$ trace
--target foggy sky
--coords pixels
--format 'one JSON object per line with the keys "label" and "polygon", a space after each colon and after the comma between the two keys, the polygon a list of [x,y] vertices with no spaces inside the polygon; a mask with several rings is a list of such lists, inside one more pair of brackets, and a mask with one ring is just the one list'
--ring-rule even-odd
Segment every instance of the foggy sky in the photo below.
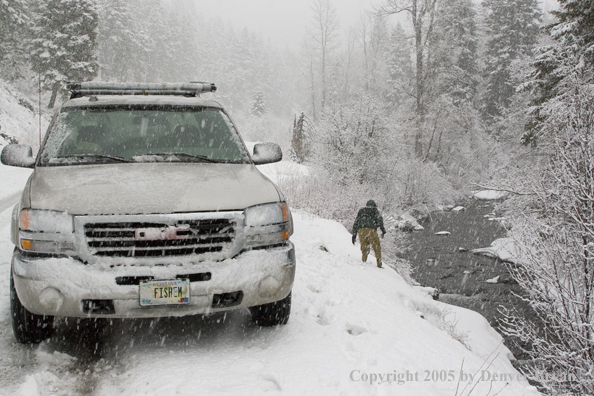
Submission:
{"label": "foggy sky", "polygon": [[[312,0],[194,0],[195,8],[202,17],[207,19],[219,17],[226,23],[230,23],[238,32],[245,28],[260,35],[266,40],[270,40],[273,44],[283,47],[299,48],[307,28],[312,18],[311,6]],[[333,4],[339,13],[341,31],[345,31],[358,23],[362,13],[372,10],[373,5],[381,4],[383,0],[334,0]],[[555,8],[558,4],[556,0],[539,0],[545,12]]]}
{"label": "foggy sky", "polygon": [[[236,30],[242,30],[245,26],[251,31],[261,34],[264,39],[280,46],[298,47],[312,17],[311,8],[311,1],[306,0],[194,0],[195,6],[202,17],[212,18],[219,16],[225,21],[229,21]],[[341,29],[345,29],[356,24],[361,14],[366,10],[371,9],[371,5],[379,0],[339,0],[333,2],[339,14]]]}

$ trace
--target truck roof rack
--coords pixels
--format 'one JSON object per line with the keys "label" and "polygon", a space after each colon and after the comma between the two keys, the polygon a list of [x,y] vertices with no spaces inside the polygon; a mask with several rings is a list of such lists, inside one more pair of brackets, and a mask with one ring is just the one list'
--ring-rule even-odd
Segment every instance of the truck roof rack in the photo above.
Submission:
{"label": "truck roof rack", "polygon": [[85,96],[96,95],[172,95],[189,96],[193,97],[197,96],[202,92],[215,92],[217,88],[214,83],[199,82],[179,83],[121,83],[99,82],[69,82],[66,87],[71,91],[71,99]]}

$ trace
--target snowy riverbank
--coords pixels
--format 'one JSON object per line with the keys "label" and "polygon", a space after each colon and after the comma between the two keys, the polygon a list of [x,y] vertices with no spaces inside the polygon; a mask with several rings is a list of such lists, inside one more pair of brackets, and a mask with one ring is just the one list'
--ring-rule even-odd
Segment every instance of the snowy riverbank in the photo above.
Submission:
{"label": "snowy riverbank", "polygon": [[[247,311],[232,312],[226,315],[155,321],[117,321],[106,331],[99,354],[89,363],[87,346],[77,346],[75,325],[61,322],[55,338],[32,349],[17,344],[12,335],[8,305],[8,284],[12,246],[9,240],[10,206],[0,213],[0,284],[4,292],[0,293],[0,347],[4,352],[0,362],[5,369],[0,376],[1,393],[27,395],[72,394],[91,385],[97,395],[122,394],[169,394],[200,389],[200,394],[225,395],[256,395],[266,391],[289,395],[320,394],[410,394],[439,395],[456,393],[461,366],[465,376],[486,370],[474,391],[485,395],[490,386],[499,391],[508,382],[501,395],[523,395],[536,393],[518,374],[509,361],[507,348],[500,344],[501,338],[478,313],[433,301],[429,296],[411,287],[392,269],[377,269],[372,263],[361,263],[357,246],[352,245],[347,230],[340,224],[303,213],[295,213],[296,232],[293,239],[297,247],[298,268],[291,319],[288,325],[273,329],[262,329],[250,325]],[[18,180],[18,168],[0,168],[0,180]],[[485,379],[496,374],[499,378],[492,383]],[[69,335],[73,342],[56,339]],[[501,374],[512,381],[500,381]]]}

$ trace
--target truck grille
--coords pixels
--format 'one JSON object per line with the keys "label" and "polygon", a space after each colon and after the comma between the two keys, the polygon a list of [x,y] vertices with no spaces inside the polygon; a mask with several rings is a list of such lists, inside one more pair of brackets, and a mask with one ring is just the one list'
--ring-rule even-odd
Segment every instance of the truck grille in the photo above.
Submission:
{"label": "truck grille", "polygon": [[144,257],[177,256],[220,252],[234,243],[236,223],[230,219],[202,219],[200,220],[178,221],[172,224],[141,222],[95,223],[88,223],[84,225],[84,234],[88,247],[93,254],[99,256],[126,257]]}

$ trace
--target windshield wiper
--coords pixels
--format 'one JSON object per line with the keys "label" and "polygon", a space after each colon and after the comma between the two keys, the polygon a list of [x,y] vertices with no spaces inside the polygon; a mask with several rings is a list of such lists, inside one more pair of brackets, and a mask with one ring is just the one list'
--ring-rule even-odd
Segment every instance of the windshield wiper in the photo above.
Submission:
{"label": "windshield wiper", "polygon": [[171,156],[177,157],[181,157],[193,160],[195,160],[198,162],[204,162],[215,163],[220,161],[215,160],[203,155],[199,155],[180,152],[167,152],[165,153],[150,153],[142,154],[148,156],[152,155],[161,156],[166,157],[164,156],[173,157]]}
{"label": "windshield wiper", "polygon": [[87,158],[100,159],[105,159],[114,160],[114,161],[127,163],[134,162],[130,159],[124,158],[123,157],[115,156],[104,154],[99,154],[90,153],[86,154],[75,154],[63,156],[55,157],[61,159],[76,158],[83,159]]}

